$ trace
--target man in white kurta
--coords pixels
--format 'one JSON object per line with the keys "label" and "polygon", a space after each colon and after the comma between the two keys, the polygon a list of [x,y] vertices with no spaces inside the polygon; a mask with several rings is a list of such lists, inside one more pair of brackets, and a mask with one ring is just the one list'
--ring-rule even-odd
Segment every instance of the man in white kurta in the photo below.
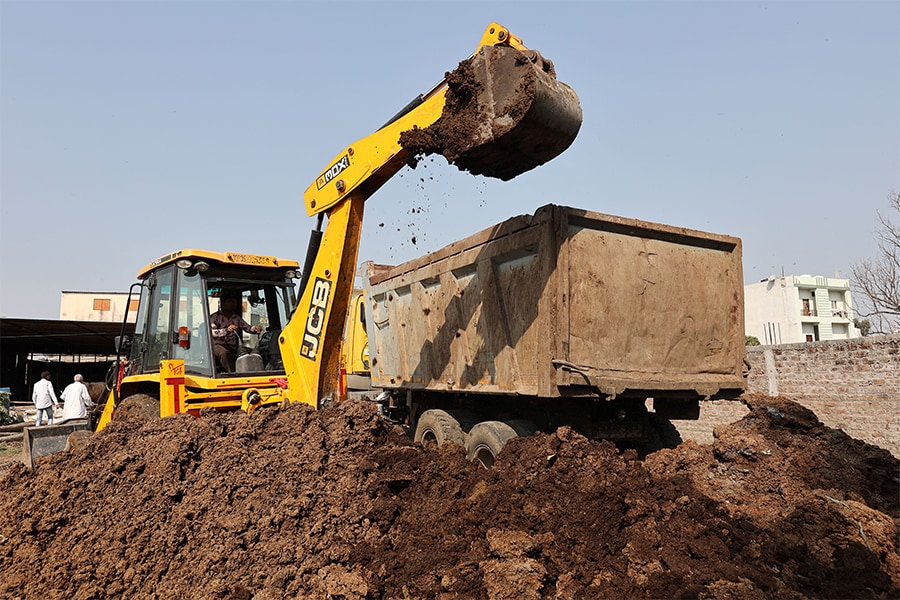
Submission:
{"label": "man in white kurta", "polygon": [[53,423],[53,407],[58,408],[59,404],[54,389],[50,380],[51,376],[48,371],[41,372],[41,379],[36,382],[33,389],[33,402],[37,411],[36,426],[41,426],[42,422],[42,416],[46,413],[48,426]]}
{"label": "man in white kurta", "polygon": [[87,409],[94,406],[87,387],[83,382],[82,374],[75,374],[73,382],[66,387],[60,396],[64,402],[63,415],[63,420],[78,419],[83,419],[87,417]]}

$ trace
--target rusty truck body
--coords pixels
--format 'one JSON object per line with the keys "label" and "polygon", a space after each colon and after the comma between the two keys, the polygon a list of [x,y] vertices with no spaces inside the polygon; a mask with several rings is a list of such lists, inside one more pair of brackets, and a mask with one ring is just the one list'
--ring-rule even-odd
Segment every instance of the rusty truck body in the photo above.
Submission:
{"label": "rusty truck body", "polygon": [[588,436],[626,442],[646,441],[661,419],[698,419],[700,399],[736,398],[745,388],[741,239],[548,204],[531,215],[518,216],[400,266],[366,264],[366,315],[373,387],[382,389],[382,412],[410,428],[418,441],[453,441],[465,445],[472,459],[480,452],[490,461],[509,437],[567,425]]}

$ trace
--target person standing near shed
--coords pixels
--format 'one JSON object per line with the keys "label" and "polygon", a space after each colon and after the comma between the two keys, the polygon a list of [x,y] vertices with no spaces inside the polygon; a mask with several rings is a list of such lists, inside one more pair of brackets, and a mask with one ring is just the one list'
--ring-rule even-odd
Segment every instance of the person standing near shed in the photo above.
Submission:
{"label": "person standing near shed", "polygon": [[83,382],[83,376],[77,373],[74,377],[74,381],[65,388],[61,395],[62,400],[64,401],[63,416],[64,421],[72,419],[83,419],[87,417],[87,409],[94,406],[88,388]]}
{"label": "person standing near shed", "polygon": [[53,409],[59,407],[59,402],[57,398],[50,379],[51,375],[48,371],[41,372],[41,379],[35,383],[33,391],[33,403],[37,409],[36,426],[41,426],[42,422],[42,416],[46,412],[48,425],[52,425],[53,421]]}

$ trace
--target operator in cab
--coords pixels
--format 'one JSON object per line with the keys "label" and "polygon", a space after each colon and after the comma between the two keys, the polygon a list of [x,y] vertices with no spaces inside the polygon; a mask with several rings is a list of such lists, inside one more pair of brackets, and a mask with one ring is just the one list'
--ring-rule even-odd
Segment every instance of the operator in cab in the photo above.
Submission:
{"label": "operator in cab", "polygon": [[254,333],[262,332],[261,326],[257,325],[251,326],[242,318],[239,309],[241,302],[240,294],[233,290],[224,290],[220,296],[220,309],[210,315],[210,324],[212,333],[214,354],[218,359],[224,371],[229,372],[234,372],[239,340],[237,330]]}

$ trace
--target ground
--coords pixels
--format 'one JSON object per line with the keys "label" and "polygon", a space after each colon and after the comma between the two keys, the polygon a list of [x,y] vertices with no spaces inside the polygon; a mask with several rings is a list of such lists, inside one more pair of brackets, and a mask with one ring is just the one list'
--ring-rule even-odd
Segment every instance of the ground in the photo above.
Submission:
{"label": "ground", "polygon": [[889,453],[823,426],[812,412],[788,400],[745,396],[751,412],[739,422],[717,428],[713,445],[685,444],[638,459],[635,453],[585,439],[569,429],[511,441],[490,472],[467,462],[458,447],[424,449],[376,416],[370,404],[349,401],[319,412],[298,405],[234,414],[179,415],[161,420],[114,423],[74,451],[41,458],[32,472],[17,463],[0,480],[0,598],[141,598],[268,599],[279,598],[555,598],[897,598],[900,594],[897,524],[900,517],[900,462]]}
{"label": "ground", "polygon": [[17,441],[13,442],[5,442],[0,445],[0,475],[6,473],[12,465],[21,462],[22,458],[22,445],[21,441]]}

